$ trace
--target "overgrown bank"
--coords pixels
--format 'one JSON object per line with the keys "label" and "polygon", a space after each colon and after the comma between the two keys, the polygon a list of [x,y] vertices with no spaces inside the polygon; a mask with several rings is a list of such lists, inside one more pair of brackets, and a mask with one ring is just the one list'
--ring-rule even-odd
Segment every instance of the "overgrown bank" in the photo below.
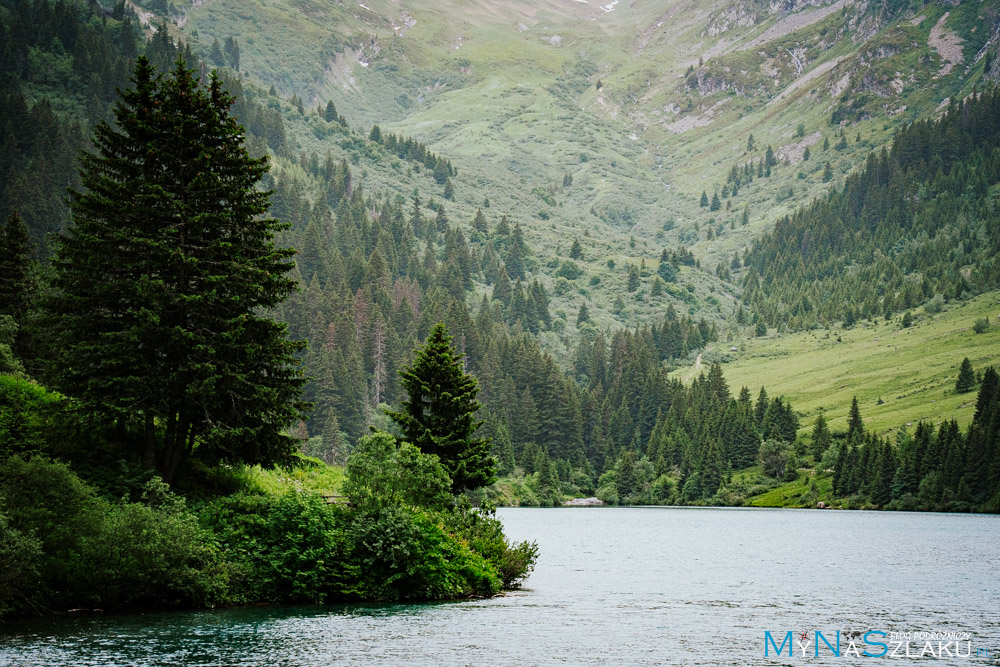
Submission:
{"label": "overgrown bank", "polygon": [[488,596],[518,585],[531,570],[538,552],[532,543],[510,544],[493,512],[453,500],[449,477],[436,458],[381,432],[361,440],[343,473],[315,459],[300,458],[293,466],[272,471],[243,466],[194,466],[173,490],[110,441],[82,436],[81,425],[59,397],[27,381],[7,376],[0,378],[0,399],[5,407],[0,432],[0,615],[59,613],[78,608],[112,610],[158,607],[205,607],[250,603],[425,600]]}
{"label": "overgrown bank", "polygon": [[[475,438],[478,383],[467,374],[442,325],[437,326],[402,383],[411,398],[393,418],[403,437],[378,431],[358,440],[347,464],[340,503],[329,487],[333,474],[322,461],[302,459],[292,428],[312,407],[302,399],[301,345],[272,312],[295,288],[291,248],[277,246],[275,235],[287,225],[267,216],[270,193],[258,186],[268,171],[268,159],[251,157],[218,75],[199,80],[181,57],[165,76],[140,56],[129,89],[120,93],[114,122],[97,124],[92,151],[81,154],[81,191],[70,190],[72,224],[55,240],[52,261],[45,269],[32,259],[25,224],[15,212],[0,230],[0,574],[0,614],[61,612],[73,608],[106,609],[344,600],[429,600],[491,595],[517,585],[532,569],[537,553],[533,544],[510,545],[490,509],[474,510],[455,496],[495,479],[487,440]],[[294,482],[246,474],[249,466],[287,469]]]}

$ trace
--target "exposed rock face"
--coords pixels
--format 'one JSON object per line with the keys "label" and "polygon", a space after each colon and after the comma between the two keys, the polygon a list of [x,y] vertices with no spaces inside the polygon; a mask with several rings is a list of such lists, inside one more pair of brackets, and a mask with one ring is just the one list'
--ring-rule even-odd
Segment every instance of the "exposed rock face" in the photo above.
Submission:
{"label": "exposed rock face", "polygon": [[[829,4],[831,0],[741,0],[714,14],[710,19],[706,29],[707,34],[714,37],[734,28],[753,26],[775,15],[785,15],[811,7],[821,7]],[[841,7],[844,2],[833,3]]]}
{"label": "exposed rock face", "polygon": [[562,504],[565,506],[600,506],[605,504],[602,501],[595,497],[590,497],[588,498],[578,498],[567,501]]}

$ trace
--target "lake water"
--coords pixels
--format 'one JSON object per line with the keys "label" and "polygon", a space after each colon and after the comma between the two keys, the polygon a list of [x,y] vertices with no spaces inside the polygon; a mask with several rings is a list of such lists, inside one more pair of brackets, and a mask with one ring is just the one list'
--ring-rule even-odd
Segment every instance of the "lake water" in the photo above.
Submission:
{"label": "lake water", "polygon": [[[511,538],[537,540],[542,554],[537,568],[522,590],[495,599],[446,604],[261,608],[40,620],[0,632],[0,665],[317,665],[348,664],[399,665],[645,665],[842,664],[866,660],[845,655],[838,659],[820,642],[820,660],[812,657],[816,630],[836,644],[837,631],[968,632],[973,657],[896,658],[894,664],[1000,664],[1000,516],[713,508],[603,508],[519,509],[499,510]],[[809,657],[764,657],[764,632],[769,630],[780,645],[787,631],[808,632]],[[976,648],[989,649],[988,657],[976,657]],[[925,643],[913,641],[910,651],[919,651]],[[858,645],[878,654],[881,647]]]}

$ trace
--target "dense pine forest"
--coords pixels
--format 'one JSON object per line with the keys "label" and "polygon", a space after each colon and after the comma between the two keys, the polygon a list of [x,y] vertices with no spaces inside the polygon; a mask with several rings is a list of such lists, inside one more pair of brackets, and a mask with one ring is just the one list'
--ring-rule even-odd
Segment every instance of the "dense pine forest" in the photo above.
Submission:
{"label": "dense pine forest", "polygon": [[890,148],[870,154],[863,169],[848,177],[843,187],[777,223],[773,231],[758,239],[742,261],[745,266],[742,302],[752,319],[796,329],[839,322],[849,326],[859,319],[891,319],[933,300],[939,304],[997,288],[1000,283],[1000,240],[995,193],[1000,164],[1000,92],[986,91],[960,101],[953,100],[939,119],[916,122],[897,134]]}

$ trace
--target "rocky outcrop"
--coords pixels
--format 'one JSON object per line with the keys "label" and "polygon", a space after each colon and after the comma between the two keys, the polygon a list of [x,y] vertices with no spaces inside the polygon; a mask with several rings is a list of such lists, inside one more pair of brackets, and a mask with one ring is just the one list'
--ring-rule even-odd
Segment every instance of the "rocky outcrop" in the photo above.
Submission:
{"label": "rocky outcrop", "polygon": [[595,506],[601,506],[605,504],[599,499],[595,497],[589,497],[587,498],[578,498],[572,499],[563,503],[564,506],[574,507]]}

